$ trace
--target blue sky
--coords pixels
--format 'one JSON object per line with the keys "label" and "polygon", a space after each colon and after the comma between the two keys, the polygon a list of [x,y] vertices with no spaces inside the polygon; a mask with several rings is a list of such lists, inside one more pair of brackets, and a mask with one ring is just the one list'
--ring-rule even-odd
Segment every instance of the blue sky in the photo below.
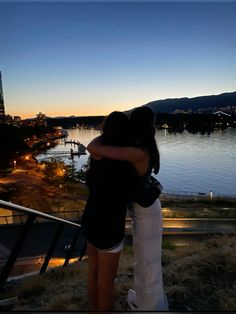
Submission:
{"label": "blue sky", "polygon": [[102,2],[43,2],[39,3],[29,2],[20,3],[14,2],[0,2],[1,19],[0,38],[0,68],[2,72],[6,112],[13,115],[19,115],[24,118],[33,116],[40,111],[50,116],[68,115],[103,115],[115,110],[126,110],[157,99],[218,94],[235,90],[236,77],[236,3],[199,3],[121,2],[114,3]]}

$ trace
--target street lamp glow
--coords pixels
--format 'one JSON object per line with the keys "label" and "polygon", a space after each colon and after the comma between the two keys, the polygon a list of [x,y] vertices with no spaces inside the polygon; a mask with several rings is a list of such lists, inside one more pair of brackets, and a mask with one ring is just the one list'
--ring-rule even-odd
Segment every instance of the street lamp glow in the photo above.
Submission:
{"label": "street lamp glow", "polygon": [[16,170],[16,160],[13,161],[14,165],[14,169]]}

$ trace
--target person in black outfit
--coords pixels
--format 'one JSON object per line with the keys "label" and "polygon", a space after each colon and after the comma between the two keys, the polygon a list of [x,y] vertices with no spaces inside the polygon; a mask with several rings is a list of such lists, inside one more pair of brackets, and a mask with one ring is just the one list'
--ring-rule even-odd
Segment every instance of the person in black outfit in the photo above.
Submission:
{"label": "person in black outfit", "polygon": [[[127,204],[131,201],[132,195],[132,188],[136,174],[135,169],[131,163],[127,161],[114,160],[98,157],[91,155],[90,160],[89,169],[86,175],[86,180],[89,190],[89,194],[88,198],[81,221],[82,231],[87,240],[87,250],[89,267],[88,280],[88,296],[91,303],[92,310],[97,310],[108,311],[113,309],[114,297],[113,298],[114,282],[119,262],[120,253],[123,247],[123,242],[125,230],[125,223]],[[102,130],[101,140],[104,145],[123,146],[129,146],[134,143],[134,139],[131,129],[129,120],[126,115],[120,112],[113,112],[108,116],[104,122]]]}

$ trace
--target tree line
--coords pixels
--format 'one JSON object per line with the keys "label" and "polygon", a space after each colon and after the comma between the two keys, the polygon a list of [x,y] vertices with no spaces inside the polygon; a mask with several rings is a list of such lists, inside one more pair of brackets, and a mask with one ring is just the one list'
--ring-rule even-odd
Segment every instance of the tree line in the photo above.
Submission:
{"label": "tree line", "polygon": [[11,160],[16,158],[24,152],[30,151],[30,149],[26,142],[26,139],[31,137],[35,135],[38,138],[45,136],[48,133],[53,132],[53,127],[37,126],[32,127],[30,126],[22,126],[18,127],[6,124],[0,124],[0,147],[1,151],[0,160],[0,168],[5,168],[9,166]]}
{"label": "tree line", "polygon": [[83,127],[92,128],[99,128],[102,122],[104,121],[105,117],[106,116],[86,116],[84,117],[69,117],[51,118],[47,118],[47,125],[51,127],[60,126],[65,129],[68,129],[79,126]]}
{"label": "tree line", "polygon": [[[175,114],[171,113],[156,113],[156,127],[159,129],[167,128],[171,132],[183,132],[185,129],[192,133],[202,132],[201,133],[211,132],[219,128],[224,129],[230,126],[235,128],[236,124],[235,122],[236,116],[234,115],[229,116],[223,115],[212,114],[184,113],[179,113]],[[79,127],[94,128],[99,128],[106,116],[91,116],[89,117],[73,117],[53,118],[47,119],[48,126],[61,126],[66,129],[81,126]]]}
{"label": "tree line", "polygon": [[210,114],[201,114],[195,113],[185,114],[181,113],[175,114],[162,113],[158,113],[156,116],[156,127],[159,129],[167,128],[171,132],[182,132],[186,130],[191,133],[210,133],[216,129],[220,129],[224,130],[228,127],[236,127],[236,114],[230,116],[226,115]]}

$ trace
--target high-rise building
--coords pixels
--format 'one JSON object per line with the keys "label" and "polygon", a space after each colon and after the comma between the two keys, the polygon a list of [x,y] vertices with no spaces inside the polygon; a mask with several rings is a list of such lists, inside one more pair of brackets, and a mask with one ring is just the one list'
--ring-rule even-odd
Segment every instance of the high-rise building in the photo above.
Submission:
{"label": "high-rise building", "polygon": [[5,112],[4,103],[3,90],[2,81],[1,70],[0,72],[0,123],[4,122]]}

